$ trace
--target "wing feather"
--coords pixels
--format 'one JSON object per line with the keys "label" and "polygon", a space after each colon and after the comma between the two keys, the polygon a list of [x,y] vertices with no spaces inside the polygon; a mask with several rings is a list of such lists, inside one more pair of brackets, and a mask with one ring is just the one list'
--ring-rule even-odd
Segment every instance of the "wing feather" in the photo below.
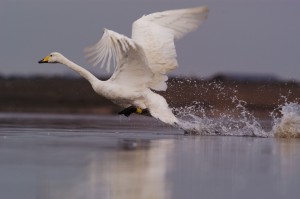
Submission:
{"label": "wing feather", "polygon": [[100,63],[100,67],[102,68],[106,65],[106,70],[109,72],[112,66],[113,67],[124,55],[124,54],[132,48],[135,48],[136,44],[130,39],[123,35],[117,33],[113,31],[106,29],[104,29],[103,35],[102,37],[96,44],[85,49],[85,53],[86,57],[90,63],[91,62],[94,67]]}
{"label": "wing feather", "polygon": [[[201,7],[191,8],[184,9],[172,10],[161,12],[153,13],[142,17],[134,22],[132,26],[132,39],[144,48],[145,53],[148,60],[149,66],[157,78],[153,78],[152,87],[158,87],[155,85],[161,85],[160,81],[166,79],[166,77],[157,77],[160,76],[164,76],[168,72],[173,70],[178,67],[176,51],[174,41],[179,39],[183,37],[190,32],[196,30],[202,23],[207,17],[208,13],[208,8],[205,6]],[[164,90],[167,88],[162,88],[160,89],[154,89],[157,90]]]}
{"label": "wing feather", "polygon": [[106,65],[106,70],[110,71],[111,67],[115,67],[114,73],[108,81],[114,82],[120,85],[127,85],[134,89],[138,89],[148,87],[154,75],[147,63],[147,59],[142,48],[135,42],[131,39],[123,35],[117,33],[111,30],[105,29],[102,38],[94,45],[85,49],[86,56],[88,59],[94,66],[100,63],[102,68]]}

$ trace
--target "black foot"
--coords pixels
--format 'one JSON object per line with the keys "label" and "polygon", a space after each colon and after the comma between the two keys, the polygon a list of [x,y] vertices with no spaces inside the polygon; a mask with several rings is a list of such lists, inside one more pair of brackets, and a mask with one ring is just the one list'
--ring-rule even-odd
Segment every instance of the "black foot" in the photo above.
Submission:
{"label": "black foot", "polygon": [[129,106],[131,107],[126,108],[118,113],[120,115],[126,115],[124,116],[128,117],[133,113],[144,115],[151,116],[149,111],[148,109],[144,109],[138,108],[134,106]]}
{"label": "black foot", "polygon": [[136,113],[137,109],[135,106],[131,106],[127,108],[126,108],[118,113],[119,115],[123,115],[122,114],[126,116],[127,117],[129,117],[132,113]]}
{"label": "black foot", "polygon": [[148,109],[142,109],[142,114],[141,112],[142,115],[151,116],[151,115]]}

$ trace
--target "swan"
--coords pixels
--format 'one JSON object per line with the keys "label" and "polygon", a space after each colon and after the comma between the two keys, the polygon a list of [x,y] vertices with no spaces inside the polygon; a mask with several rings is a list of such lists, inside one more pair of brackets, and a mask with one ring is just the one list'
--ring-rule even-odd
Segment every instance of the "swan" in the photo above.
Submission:
{"label": "swan", "polygon": [[168,88],[166,82],[168,78],[165,74],[178,67],[176,51],[174,41],[178,40],[190,32],[196,30],[203,21],[207,18],[208,10],[207,6],[164,11],[142,16],[132,24],[132,37],[130,38],[108,29],[104,29],[102,37],[96,44],[85,49],[85,54],[89,62],[93,63],[94,66],[100,63],[102,69],[105,65],[108,71],[113,67],[115,68],[111,78],[105,81],[102,81],[95,77],[92,73],[71,61],[58,52],[52,52],[37,63],[59,63],[65,65],[76,72],[84,78],[89,81],[94,91],[98,94],[103,96],[125,109],[118,113],[127,116],[133,113],[142,114],[149,114],[153,117],[163,122],[174,126],[178,125],[178,120],[174,115],[164,97],[153,91],[164,91]]}

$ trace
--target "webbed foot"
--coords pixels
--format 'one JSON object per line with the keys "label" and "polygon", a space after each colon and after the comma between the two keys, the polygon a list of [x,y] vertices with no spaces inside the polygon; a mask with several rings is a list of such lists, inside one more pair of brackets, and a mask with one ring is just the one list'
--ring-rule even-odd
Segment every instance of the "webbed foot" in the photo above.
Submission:
{"label": "webbed foot", "polygon": [[150,116],[149,110],[147,109],[142,109],[134,106],[130,106],[130,107],[124,109],[117,114],[122,115],[126,115],[124,116],[128,117],[133,113],[144,115]]}
{"label": "webbed foot", "polygon": [[134,114],[137,110],[138,109],[134,106],[130,106],[130,107],[124,109],[117,114],[122,115],[126,115],[124,116],[129,117],[133,112]]}

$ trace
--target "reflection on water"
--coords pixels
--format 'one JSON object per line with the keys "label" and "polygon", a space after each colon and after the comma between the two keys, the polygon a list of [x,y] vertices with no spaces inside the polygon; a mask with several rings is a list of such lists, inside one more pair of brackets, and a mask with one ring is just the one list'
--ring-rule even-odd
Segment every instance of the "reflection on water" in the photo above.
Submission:
{"label": "reflection on water", "polygon": [[[2,120],[0,127],[0,188],[1,198],[10,199],[30,199],[34,198],[53,199],[100,199],[104,198],[131,199],[145,199],[149,198],[162,199],[187,199],[210,198],[214,199],[251,198],[299,198],[300,169],[300,141],[296,139],[292,140],[269,138],[206,136],[184,136],[181,132],[168,127],[159,125],[153,127],[153,121],[147,118],[141,119],[134,118],[130,121],[116,123],[120,118],[94,118],[86,119],[85,127],[75,127],[74,118],[59,118],[60,122],[59,126],[51,125],[44,129],[40,124],[34,125],[34,122],[22,129],[22,122],[16,122],[12,125],[7,121]],[[77,124],[81,119],[76,117]],[[23,117],[22,121],[28,123]],[[69,123],[73,128],[68,128]],[[132,126],[127,126],[131,122]]]}
{"label": "reflection on water", "polygon": [[106,167],[105,171],[97,171],[98,165],[102,163],[96,157],[94,168],[96,172],[94,176],[98,176],[98,179],[103,179],[107,187],[107,198],[124,198],[128,199],[137,198],[155,198],[159,199],[168,198],[167,190],[165,186],[167,182],[165,178],[167,166],[167,148],[170,147],[171,140],[163,140],[150,143],[148,150],[138,150],[134,152],[128,152],[127,150],[118,152],[115,157],[113,157]]}
{"label": "reflection on water", "polygon": [[[41,138],[21,138],[8,136],[1,141],[0,148],[0,189],[1,195],[7,198],[62,198],[66,199],[83,198],[122,198],[126,199],[139,198],[169,198],[166,186],[167,155],[172,146],[172,140],[167,139],[159,140],[137,140],[133,138],[127,139],[110,138],[104,137],[94,139],[92,135],[90,138],[75,137]],[[17,188],[18,192],[13,191]]]}

